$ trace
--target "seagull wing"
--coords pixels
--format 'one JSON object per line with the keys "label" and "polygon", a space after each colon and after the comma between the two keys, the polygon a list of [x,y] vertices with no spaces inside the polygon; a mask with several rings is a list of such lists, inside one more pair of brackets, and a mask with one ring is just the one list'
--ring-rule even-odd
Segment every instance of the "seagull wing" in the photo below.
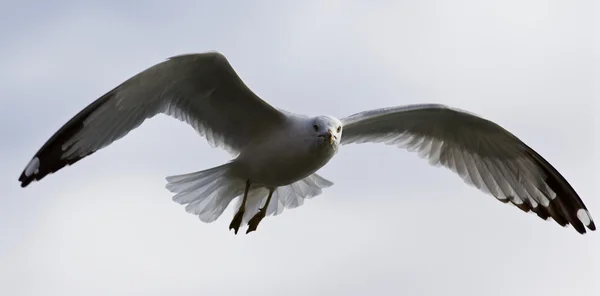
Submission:
{"label": "seagull wing", "polygon": [[525,212],[533,211],[541,218],[545,220],[551,217],[559,224],[563,226],[570,224],[580,233],[586,233],[584,225],[591,230],[595,230],[595,225],[586,207],[576,192],[559,172],[541,156],[515,136],[495,123],[464,111],[441,105],[428,104],[396,107],[368,111],[352,115],[342,119],[344,127],[341,144],[372,142],[379,142],[404,148],[416,152],[422,157],[428,159],[430,164],[443,166],[450,169],[462,177],[465,182],[495,197],[505,203],[510,202]]}
{"label": "seagull wing", "polygon": [[287,118],[284,114],[262,100],[247,87],[223,55],[216,52],[204,53],[175,56],[149,68],[127,80],[92,103],[76,115],[63,126],[44,144],[24,170],[19,179],[23,187],[83,158],[121,138],[140,125],[147,119],[161,113],[171,116],[187,123],[208,140],[213,147],[220,147],[236,155],[245,145],[277,128]]}

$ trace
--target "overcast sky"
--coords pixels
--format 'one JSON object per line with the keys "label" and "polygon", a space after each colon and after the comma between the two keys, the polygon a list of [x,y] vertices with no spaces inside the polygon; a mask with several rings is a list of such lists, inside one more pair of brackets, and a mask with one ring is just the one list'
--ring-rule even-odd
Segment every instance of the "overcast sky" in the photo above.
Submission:
{"label": "overcast sky", "polygon": [[230,160],[226,151],[212,148],[189,126],[165,116],[156,117],[107,148],[23,190],[16,179],[32,156],[57,129],[84,107],[127,78],[156,63],[176,54],[217,50],[225,54],[240,76],[260,97],[280,108],[309,115],[328,114],[341,117],[367,109],[416,103],[441,103],[465,109],[501,124],[539,152],[563,174],[581,196],[595,219],[600,219],[600,197],[598,193],[598,91],[599,15],[597,1],[339,1],[238,1],[236,6],[225,1],[147,1],[142,6],[131,1],[42,1],[1,2],[0,7],[0,197],[0,295],[547,295],[600,295],[600,233],[594,232],[584,235],[506,205],[465,184],[449,170],[431,167],[416,155],[394,147],[376,144],[348,145],[319,173],[336,184],[298,208],[264,219],[256,233],[235,236],[227,229],[233,213],[231,206],[217,222],[206,225],[172,200],[163,177],[210,168]]}

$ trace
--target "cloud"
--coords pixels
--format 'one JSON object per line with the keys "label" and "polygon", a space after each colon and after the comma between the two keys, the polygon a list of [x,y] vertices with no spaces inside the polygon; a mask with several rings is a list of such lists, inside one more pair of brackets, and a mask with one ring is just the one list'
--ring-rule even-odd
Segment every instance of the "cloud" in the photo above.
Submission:
{"label": "cloud", "polygon": [[[326,113],[341,117],[369,108],[435,101],[463,108],[500,123],[546,157],[570,181],[598,221],[600,205],[596,196],[598,131],[595,74],[598,44],[594,42],[593,10],[587,4],[556,1],[448,2],[439,1],[415,2],[308,1],[291,4],[256,2],[234,6],[185,1],[166,4],[154,1],[142,6],[126,2],[61,3],[51,7],[40,2],[25,22],[13,18],[15,30],[0,30],[2,40],[10,40],[0,59],[3,96],[0,114],[0,135],[6,140],[0,147],[2,153],[0,225],[0,295],[82,295],[172,294],[351,295],[375,294],[558,295],[600,292],[596,277],[600,263],[597,233],[582,235],[503,204],[465,184],[449,170],[433,168],[413,154],[392,147],[365,144],[345,147],[320,173],[336,184],[299,208],[265,220],[253,235],[234,235],[227,231],[231,208],[216,223],[204,224],[171,200],[163,177],[212,167],[229,160],[227,152],[211,148],[186,125],[161,115],[152,119],[120,141],[24,190],[15,179],[33,154],[60,126],[87,104],[128,77],[171,55],[215,49],[223,51],[247,84],[270,103],[288,110],[312,115]],[[14,3],[14,11],[26,11],[23,4]]]}

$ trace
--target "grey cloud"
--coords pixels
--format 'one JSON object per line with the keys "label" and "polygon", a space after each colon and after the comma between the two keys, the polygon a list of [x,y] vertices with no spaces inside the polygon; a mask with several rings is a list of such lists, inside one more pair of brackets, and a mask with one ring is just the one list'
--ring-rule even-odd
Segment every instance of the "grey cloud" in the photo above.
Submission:
{"label": "grey cloud", "polygon": [[431,167],[413,154],[392,147],[365,144],[345,147],[320,173],[336,184],[301,207],[266,219],[255,235],[235,236],[227,231],[231,209],[215,223],[205,225],[174,202],[165,187],[164,176],[204,169],[229,160],[225,152],[211,148],[186,125],[163,116],[156,117],[106,149],[25,189],[18,188],[17,176],[46,139],[81,108],[128,77],[173,54],[217,49],[225,53],[246,83],[271,104],[295,112],[312,114],[327,113],[340,117],[371,108],[412,103],[435,102],[456,106],[495,120],[522,138],[560,170],[582,197],[596,220],[600,219],[597,191],[597,82],[593,79],[597,66],[593,3],[533,1],[392,2],[306,1],[293,4],[254,2],[233,6],[196,1],[150,2],[142,7],[131,2],[57,2],[52,7],[38,1],[11,4],[11,10],[28,16],[4,18],[0,35],[7,43],[0,58],[1,99],[0,119],[1,153],[0,262],[0,295],[127,295],[131,294],[226,295],[238,294],[289,295],[456,295],[591,295],[600,292],[597,276],[600,266],[597,232],[582,236],[506,205],[466,185],[450,171]]}

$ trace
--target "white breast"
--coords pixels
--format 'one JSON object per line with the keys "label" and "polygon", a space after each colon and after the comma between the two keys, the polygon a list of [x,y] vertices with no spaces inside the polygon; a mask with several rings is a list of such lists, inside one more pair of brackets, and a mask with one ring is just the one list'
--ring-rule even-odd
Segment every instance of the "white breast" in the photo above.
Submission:
{"label": "white breast", "polygon": [[290,184],[302,179],[315,172],[327,163],[333,156],[336,152],[330,147],[317,145],[318,138],[314,135],[306,132],[307,129],[297,124],[292,124],[289,126],[281,129],[267,138],[248,146],[234,161],[237,165],[236,173],[237,177],[245,179],[250,179],[252,183],[261,185],[267,187],[276,187]]}

